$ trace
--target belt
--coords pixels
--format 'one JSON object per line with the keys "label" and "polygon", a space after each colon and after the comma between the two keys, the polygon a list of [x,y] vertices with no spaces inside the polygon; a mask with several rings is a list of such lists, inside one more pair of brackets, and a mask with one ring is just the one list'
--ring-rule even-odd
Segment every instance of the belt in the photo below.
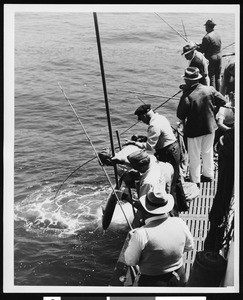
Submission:
{"label": "belt", "polygon": [[165,282],[168,281],[174,276],[176,277],[179,282],[180,278],[180,277],[178,273],[177,272],[182,268],[178,268],[180,269],[174,270],[174,271],[159,275],[149,275],[143,274],[139,275],[142,276],[144,280],[145,278],[150,279],[165,281]]}
{"label": "belt", "polygon": [[156,152],[157,154],[164,153],[176,144],[179,142],[177,140],[172,143],[166,146],[161,149],[156,149]]}

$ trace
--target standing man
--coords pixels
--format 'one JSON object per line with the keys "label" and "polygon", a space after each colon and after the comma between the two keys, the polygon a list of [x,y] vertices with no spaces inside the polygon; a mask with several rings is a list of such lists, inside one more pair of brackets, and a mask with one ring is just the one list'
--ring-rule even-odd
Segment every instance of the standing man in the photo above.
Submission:
{"label": "standing man", "polygon": [[208,61],[201,52],[199,52],[196,50],[197,46],[194,42],[189,42],[188,44],[183,47],[183,51],[181,55],[184,55],[185,57],[189,62],[189,67],[197,67],[202,77],[199,82],[205,85],[210,85],[210,82],[208,74],[208,66],[209,62]]}
{"label": "standing man", "polygon": [[[199,72],[199,69],[194,67],[189,67],[185,70],[184,79],[186,84],[177,109],[177,117],[185,123],[185,134],[187,137],[187,141],[189,161],[190,180],[199,185],[200,181],[205,182],[211,182],[214,174],[213,147],[215,132],[217,126],[215,116],[218,111],[220,106],[224,106],[226,104],[226,100],[223,95],[216,91],[214,87],[210,86],[206,86],[199,83],[199,79],[202,77]],[[202,155],[202,176],[200,177],[201,166],[200,155]]]}
{"label": "standing man", "polygon": [[221,82],[220,91],[223,95],[227,95],[229,98],[230,96],[228,95],[232,94],[234,95],[235,91],[235,62],[231,62],[225,67]]}
{"label": "standing man", "polygon": [[208,71],[210,80],[210,85],[211,85],[218,91],[219,91],[220,85],[221,63],[222,65],[221,46],[221,39],[220,35],[216,32],[214,30],[215,25],[217,25],[212,21],[214,20],[207,20],[207,22],[203,25],[205,25],[205,29],[207,33],[202,39],[202,43],[198,46],[198,50],[204,54],[209,63]]}
{"label": "standing man", "polygon": [[130,232],[131,238],[125,251],[124,256],[126,264],[131,266],[138,265],[141,273],[138,283],[139,286],[186,286],[186,277],[183,262],[183,257],[184,251],[188,251],[193,249],[193,238],[185,222],[181,219],[177,217],[169,217],[168,212],[173,208],[174,202],[172,195],[168,194],[157,186],[155,186],[145,195],[140,199],[141,206],[143,207],[142,214],[145,221],[145,225]]}
{"label": "standing man", "polygon": [[174,196],[176,204],[178,207],[178,211],[184,211],[188,210],[188,208],[180,177],[179,170],[181,157],[181,153],[179,144],[174,134],[170,124],[167,118],[153,111],[150,104],[144,104],[137,108],[134,114],[139,118],[137,119],[148,125],[147,134],[147,142],[142,142],[130,141],[129,143],[133,144],[143,149],[156,152],[154,154],[158,160],[164,162],[169,162],[173,166],[174,170],[174,175],[171,190],[171,194]]}

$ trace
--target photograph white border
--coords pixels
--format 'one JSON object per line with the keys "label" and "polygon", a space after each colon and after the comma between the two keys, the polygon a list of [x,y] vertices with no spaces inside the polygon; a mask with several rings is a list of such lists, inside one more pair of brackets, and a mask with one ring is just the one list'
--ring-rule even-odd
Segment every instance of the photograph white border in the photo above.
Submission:
{"label": "photograph white border", "polygon": [[[13,179],[14,175],[14,20],[14,16],[16,12],[83,12],[160,12],[201,13],[205,12],[224,13],[226,12],[235,14],[235,33],[236,84],[235,88],[236,94],[236,119],[235,136],[239,137],[239,103],[239,49],[240,41],[239,34],[240,22],[239,5],[147,5],[59,5],[13,4],[5,4],[4,7],[4,144],[4,153],[4,214],[3,218],[4,228],[3,232],[4,254],[3,265],[4,265],[3,288],[3,292],[12,293],[48,293],[52,292],[65,293],[131,293],[129,294],[144,293],[161,294],[161,292],[166,293],[222,293],[234,293],[239,291],[239,263],[234,266],[235,283],[234,287],[220,288],[165,288],[153,287],[152,291],[145,287],[114,287],[106,286],[102,287],[84,286],[71,287],[65,286],[14,286],[14,264],[13,259],[14,255],[13,251],[14,247],[14,205],[13,201],[14,197],[14,183]],[[235,262],[239,262],[239,206],[236,200],[235,207],[236,214],[235,221]],[[235,167],[236,180],[235,185],[235,191],[236,199],[239,199],[239,164],[236,162]],[[235,140],[235,161],[239,163],[239,139]]]}

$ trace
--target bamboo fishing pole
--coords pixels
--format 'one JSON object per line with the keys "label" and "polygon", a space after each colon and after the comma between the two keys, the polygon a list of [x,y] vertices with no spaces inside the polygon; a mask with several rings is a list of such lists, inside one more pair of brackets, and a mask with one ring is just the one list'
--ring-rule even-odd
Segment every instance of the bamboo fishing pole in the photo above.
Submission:
{"label": "bamboo fishing pole", "polygon": [[183,20],[181,20],[184,32],[186,40],[187,39],[188,40],[187,34],[185,28]]}
{"label": "bamboo fishing pole", "polygon": [[121,203],[117,194],[112,184],[108,174],[105,169],[93,144],[84,126],[74,108],[71,102],[67,96],[65,92],[59,83],[58,81],[58,84],[63,94],[69,105],[72,109],[76,117],[84,132],[86,137],[88,140],[92,148],[99,163],[108,181],[111,188],[112,188],[112,192],[113,192],[120,207],[127,222],[127,223],[131,230],[133,229],[125,213]]}
{"label": "bamboo fishing pole", "polygon": [[174,31],[182,38],[183,38],[183,41],[184,39],[187,43],[189,41],[181,34],[175,29],[165,20],[157,13],[154,13],[161,19]]}
{"label": "bamboo fishing pole", "polygon": [[[110,114],[108,97],[106,85],[105,73],[104,68],[102,54],[101,44],[100,39],[99,29],[97,15],[94,11],[93,15],[94,19],[95,28],[97,43],[98,51],[102,80],[104,96],[105,102],[106,110],[108,125],[110,140],[110,142],[112,154],[113,157],[115,155],[115,151],[114,147],[111,122]],[[114,171],[116,184],[117,188],[119,184],[118,180],[117,167],[115,163],[114,165]]]}

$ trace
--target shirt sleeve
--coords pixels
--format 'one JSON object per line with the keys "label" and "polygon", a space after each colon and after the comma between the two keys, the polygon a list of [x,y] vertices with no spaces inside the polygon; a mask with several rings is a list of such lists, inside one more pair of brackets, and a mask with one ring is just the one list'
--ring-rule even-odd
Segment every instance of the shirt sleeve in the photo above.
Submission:
{"label": "shirt sleeve", "polygon": [[221,106],[216,116],[217,121],[219,119],[223,119],[224,121],[225,117],[225,112],[226,108],[222,107]]}
{"label": "shirt sleeve", "polygon": [[219,92],[215,90],[214,89],[214,94],[215,104],[218,108],[222,106],[226,105],[227,102],[224,96]]}
{"label": "shirt sleeve", "polygon": [[140,228],[133,233],[126,249],[124,254],[124,258],[127,265],[133,266],[138,264],[140,259],[141,253],[144,248],[146,241],[146,235],[143,235],[143,230],[140,230],[143,228]]}
{"label": "shirt sleeve", "polygon": [[157,143],[161,132],[159,131],[161,130],[152,125],[149,125],[147,133],[147,138],[146,149],[152,151]]}
{"label": "shirt sleeve", "polygon": [[187,117],[189,106],[189,101],[187,97],[184,97],[182,96],[178,105],[177,110],[177,117],[181,120],[185,120]]}
{"label": "shirt sleeve", "polygon": [[205,36],[202,40],[202,42],[197,49],[199,51],[203,53],[205,53],[205,52],[207,49],[209,45],[209,41],[207,36]]}
{"label": "shirt sleeve", "polygon": [[188,251],[192,250],[194,247],[194,242],[193,237],[188,227],[185,222],[181,219],[179,220],[181,221],[183,228],[184,226],[184,230],[186,238],[185,243],[184,250],[185,252]]}

